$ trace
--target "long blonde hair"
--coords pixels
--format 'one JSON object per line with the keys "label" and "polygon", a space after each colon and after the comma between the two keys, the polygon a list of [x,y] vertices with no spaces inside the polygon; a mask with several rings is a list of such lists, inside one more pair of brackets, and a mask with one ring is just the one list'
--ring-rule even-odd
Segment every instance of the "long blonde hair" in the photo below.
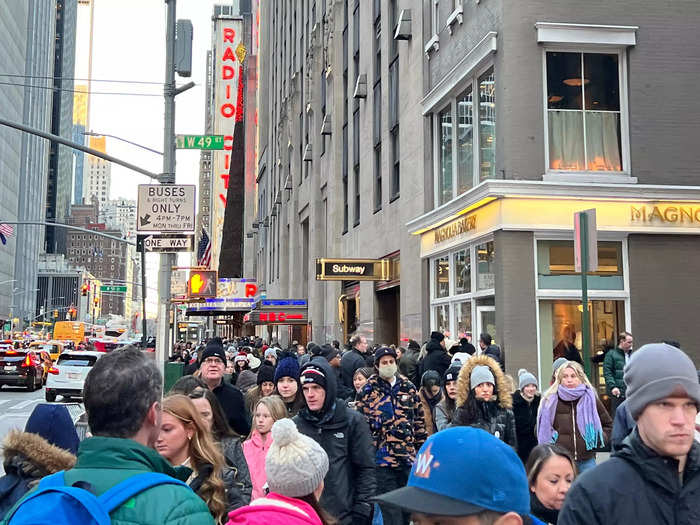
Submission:
{"label": "long blonde hair", "polygon": [[[274,422],[287,417],[288,415],[286,406],[283,400],[279,395],[272,394],[258,400],[252,411],[252,416],[254,419],[258,406],[263,405],[268,409]],[[253,424],[253,428],[247,439],[251,438],[255,429]]]}
{"label": "long blonde hair", "polygon": [[195,472],[199,472],[201,467],[208,465],[213,467],[211,473],[203,482],[198,492],[199,496],[204,500],[217,523],[223,523],[226,517],[227,507],[226,489],[223,480],[223,469],[225,462],[224,458],[219,448],[215,443],[212,434],[207,428],[193,402],[186,395],[176,394],[165,398],[163,402],[163,411],[178,419],[186,429],[194,430],[192,438],[189,443],[189,456],[191,465]]}
{"label": "long blonde hair", "polygon": [[581,381],[584,384],[591,388],[597,397],[597,392],[586,375],[582,365],[575,361],[565,361],[557,370],[555,376],[555,381],[543,395],[541,400],[540,407],[544,406],[544,401],[551,396],[557,394],[562,380],[564,370],[570,368],[574,371]]}

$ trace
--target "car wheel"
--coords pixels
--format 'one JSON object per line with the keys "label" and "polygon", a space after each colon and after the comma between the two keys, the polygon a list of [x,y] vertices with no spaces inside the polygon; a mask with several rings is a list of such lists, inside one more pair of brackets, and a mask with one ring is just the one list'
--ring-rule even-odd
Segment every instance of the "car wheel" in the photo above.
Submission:
{"label": "car wheel", "polygon": [[36,390],[35,377],[36,376],[31,376],[33,377],[28,378],[27,388],[29,392],[32,392]]}
{"label": "car wheel", "polygon": [[45,398],[47,402],[55,402],[56,400],[56,393],[54,392],[45,392]]}

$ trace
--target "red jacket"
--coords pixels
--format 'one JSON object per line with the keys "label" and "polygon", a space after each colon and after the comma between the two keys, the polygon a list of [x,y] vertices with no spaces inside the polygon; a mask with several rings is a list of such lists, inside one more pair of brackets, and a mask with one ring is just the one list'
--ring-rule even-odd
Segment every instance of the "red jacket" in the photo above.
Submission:
{"label": "red jacket", "polygon": [[229,513],[229,520],[226,525],[269,525],[283,523],[287,525],[322,525],[322,522],[312,507],[303,501],[293,498],[289,498],[276,493],[270,493],[266,497],[258,499],[247,506],[240,508]]}
{"label": "red jacket", "polygon": [[271,445],[273,441],[271,433],[268,433],[266,442],[263,444],[261,436],[257,430],[254,430],[249,439],[242,444],[244,455],[249,468],[252,485],[253,486],[251,500],[253,501],[264,496],[263,488],[266,482],[265,459]]}

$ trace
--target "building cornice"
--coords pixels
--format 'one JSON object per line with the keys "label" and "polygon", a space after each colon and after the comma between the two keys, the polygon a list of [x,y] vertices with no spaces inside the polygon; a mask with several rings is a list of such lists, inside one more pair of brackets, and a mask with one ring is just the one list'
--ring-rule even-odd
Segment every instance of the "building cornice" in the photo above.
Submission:
{"label": "building cornice", "polygon": [[415,233],[436,227],[454,218],[456,214],[464,213],[467,208],[476,209],[496,199],[511,198],[570,199],[574,200],[627,201],[633,200],[640,202],[667,201],[683,202],[700,201],[700,186],[651,185],[559,182],[519,180],[487,180],[476,187],[439,207],[429,211],[409,221],[406,225],[409,232]]}

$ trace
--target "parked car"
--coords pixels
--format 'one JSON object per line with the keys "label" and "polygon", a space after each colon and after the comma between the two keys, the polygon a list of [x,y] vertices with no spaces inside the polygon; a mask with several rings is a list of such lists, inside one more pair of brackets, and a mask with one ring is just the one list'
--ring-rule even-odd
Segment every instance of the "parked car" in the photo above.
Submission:
{"label": "parked car", "polygon": [[64,351],[59,357],[58,361],[49,371],[49,375],[46,383],[45,394],[45,398],[47,402],[54,402],[58,395],[62,395],[64,400],[73,397],[82,397],[83,386],[88,373],[96,361],[105,353],[92,351]]}
{"label": "parked car", "polygon": [[10,347],[4,346],[0,348],[0,388],[2,385],[25,386],[30,392],[42,387],[43,367],[41,360],[33,350],[20,348],[16,349]]}

